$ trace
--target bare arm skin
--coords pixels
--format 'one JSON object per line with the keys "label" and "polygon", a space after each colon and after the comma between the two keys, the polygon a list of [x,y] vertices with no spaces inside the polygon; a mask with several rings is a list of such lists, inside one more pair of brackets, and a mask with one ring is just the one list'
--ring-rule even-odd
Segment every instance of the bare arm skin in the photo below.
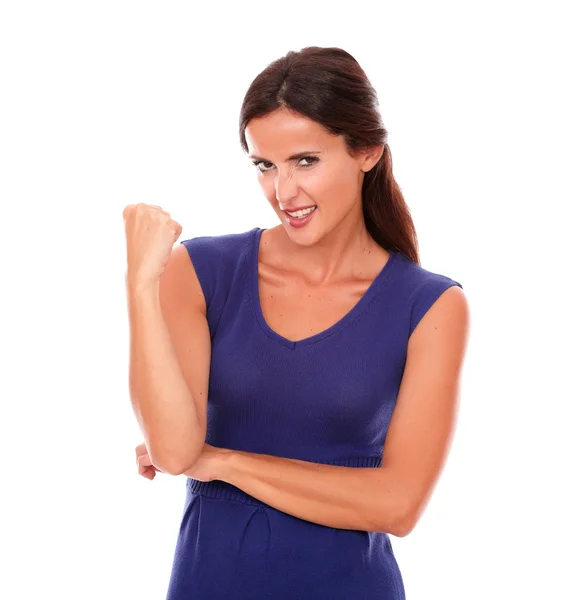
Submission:
{"label": "bare arm skin", "polygon": [[160,280],[152,285],[139,287],[129,280],[127,285],[130,334],[129,390],[134,412],[144,437],[148,453],[153,463],[159,470],[175,475],[180,474],[196,461],[202,450],[206,438],[207,404],[211,344],[206,314],[205,298],[186,248],[181,244],[174,248]]}

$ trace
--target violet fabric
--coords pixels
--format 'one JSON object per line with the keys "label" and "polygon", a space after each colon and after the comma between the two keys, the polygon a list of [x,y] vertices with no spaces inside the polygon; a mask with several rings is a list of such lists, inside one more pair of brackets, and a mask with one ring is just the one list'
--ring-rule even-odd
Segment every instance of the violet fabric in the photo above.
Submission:
{"label": "violet fabric", "polygon": [[[461,284],[443,275],[426,270],[398,252],[391,252],[389,260],[356,305],[339,321],[324,331],[296,342],[283,337],[269,327],[261,311],[258,295],[258,245],[263,229],[257,227],[245,232],[192,238],[181,242],[189,253],[205,296],[212,345],[206,442],[214,446],[353,468],[378,468],[405,366],[408,338],[433,303],[448,287]],[[181,519],[166,600],[348,600],[404,600],[405,588],[388,533],[335,528],[300,519],[274,508],[224,481],[201,482],[187,477],[185,503]]]}

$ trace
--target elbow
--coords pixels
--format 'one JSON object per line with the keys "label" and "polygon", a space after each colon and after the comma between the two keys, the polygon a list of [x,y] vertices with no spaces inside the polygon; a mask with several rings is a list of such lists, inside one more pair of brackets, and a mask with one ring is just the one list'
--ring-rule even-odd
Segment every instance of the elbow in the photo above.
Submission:
{"label": "elbow", "polygon": [[181,475],[185,472],[189,470],[193,464],[197,461],[197,459],[187,460],[181,460],[176,457],[160,460],[159,462],[159,466],[155,464],[160,470],[168,474],[175,476]]}
{"label": "elbow", "polygon": [[161,471],[174,476],[182,475],[184,472],[189,470],[197,461],[203,448],[199,448],[198,451],[187,456],[181,456],[176,453],[176,454],[171,455],[167,453],[157,454],[152,460],[153,464]]}
{"label": "elbow", "polygon": [[167,473],[174,476],[178,476],[184,474],[184,472],[188,470],[191,467],[185,465],[176,463],[172,463],[167,469]]}
{"label": "elbow", "polygon": [[406,537],[413,530],[414,526],[411,520],[406,519],[402,520],[394,523],[393,527],[392,527],[390,532],[397,537]]}
{"label": "elbow", "polygon": [[389,528],[391,533],[397,537],[405,537],[411,533],[416,525],[418,512],[411,505],[407,504],[406,508],[396,513],[391,527]]}

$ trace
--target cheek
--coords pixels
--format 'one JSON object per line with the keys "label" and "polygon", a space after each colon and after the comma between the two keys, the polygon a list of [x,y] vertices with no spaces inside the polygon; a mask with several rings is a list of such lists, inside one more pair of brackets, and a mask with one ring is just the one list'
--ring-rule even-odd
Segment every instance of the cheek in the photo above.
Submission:
{"label": "cheek", "polygon": [[325,169],[320,169],[318,168],[313,171],[307,172],[309,173],[304,173],[302,177],[297,179],[300,181],[302,187],[306,188],[315,189],[322,189],[326,187],[330,178],[330,172]]}
{"label": "cheek", "polygon": [[302,188],[306,195],[322,204],[328,204],[335,198],[340,198],[342,194],[342,190],[347,187],[342,175],[334,170],[327,169],[319,170],[314,173],[311,173],[308,178],[304,178],[302,184]]}
{"label": "cheek", "polygon": [[359,192],[358,187],[357,172],[351,169],[334,173],[330,178],[330,187],[327,191],[331,198],[336,198],[339,204],[343,207],[347,206],[350,203],[354,202]]}
{"label": "cheek", "polygon": [[272,208],[277,211],[279,207],[275,192],[275,190],[272,185],[272,187],[264,188],[264,194]]}

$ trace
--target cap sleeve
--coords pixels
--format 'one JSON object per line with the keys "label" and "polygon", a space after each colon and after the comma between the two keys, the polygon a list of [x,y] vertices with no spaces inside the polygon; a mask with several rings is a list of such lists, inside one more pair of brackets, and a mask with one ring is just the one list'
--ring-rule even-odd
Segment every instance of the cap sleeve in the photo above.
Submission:
{"label": "cap sleeve", "polygon": [[211,236],[200,236],[184,240],[181,243],[187,250],[199,281],[205,298],[207,309],[211,306],[215,290],[214,274],[217,270],[218,256],[212,251]]}
{"label": "cap sleeve", "polygon": [[254,230],[229,234],[197,236],[180,241],[189,254],[204,295],[206,304],[206,315],[212,338],[217,330],[229,295],[240,273],[244,274],[245,260]]}

